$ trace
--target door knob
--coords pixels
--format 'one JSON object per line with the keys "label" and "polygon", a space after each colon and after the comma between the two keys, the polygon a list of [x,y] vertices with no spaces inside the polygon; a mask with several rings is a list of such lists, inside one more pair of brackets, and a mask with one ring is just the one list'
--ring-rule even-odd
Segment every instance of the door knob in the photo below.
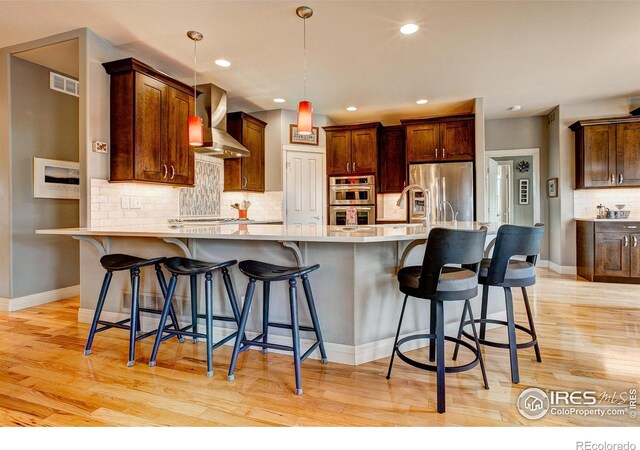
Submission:
{"label": "door knob", "polygon": [[311,218],[315,220],[320,220],[320,217],[319,216],[315,216]]}

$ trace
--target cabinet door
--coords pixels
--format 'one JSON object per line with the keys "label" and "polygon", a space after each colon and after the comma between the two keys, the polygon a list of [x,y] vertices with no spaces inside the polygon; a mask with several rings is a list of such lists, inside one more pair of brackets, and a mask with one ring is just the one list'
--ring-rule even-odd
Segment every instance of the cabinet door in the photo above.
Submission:
{"label": "cabinet door", "polygon": [[379,186],[379,193],[398,193],[402,191],[406,184],[406,171],[405,144],[405,131],[404,127],[394,127],[391,129],[383,129],[380,135],[379,158],[378,156],[379,166],[378,176]]}
{"label": "cabinet door", "polygon": [[640,234],[631,234],[630,237],[630,275],[631,278],[640,278]]}
{"label": "cabinet door", "polygon": [[595,246],[595,274],[603,276],[625,277],[629,277],[630,261],[630,253],[629,251],[630,241],[628,233],[609,232],[604,233],[596,233]]}
{"label": "cabinet door", "polygon": [[584,127],[584,187],[608,187],[616,185],[616,125],[598,125]]}
{"label": "cabinet door", "polygon": [[617,177],[616,181],[618,186],[640,186],[640,123],[628,123],[626,124],[617,124],[616,129],[617,165]]}
{"label": "cabinet door", "polygon": [[169,183],[176,184],[193,185],[194,179],[194,149],[188,145],[188,129],[187,124],[188,118],[193,109],[193,101],[191,97],[175,89],[168,87],[168,114],[166,124],[168,128],[166,148],[166,162],[169,167],[168,177]]}
{"label": "cabinet door", "polygon": [[440,124],[440,159],[450,161],[470,161],[474,159],[475,151],[475,142],[474,121],[470,120],[465,121],[445,122]]}
{"label": "cabinet door", "polygon": [[356,129],[351,131],[351,169],[352,173],[375,173],[377,170],[377,129]]}
{"label": "cabinet door", "polygon": [[163,121],[167,104],[166,97],[168,89],[166,85],[152,78],[136,72],[134,131],[135,135],[135,169],[134,176],[135,180],[163,182],[168,179],[168,168],[165,155],[163,153],[167,131]]}
{"label": "cabinet door", "polygon": [[439,146],[440,132],[438,123],[427,123],[429,124],[409,125],[406,128],[406,137],[407,161],[408,163],[436,161],[440,158],[441,154],[439,150]]}
{"label": "cabinet door", "polygon": [[344,131],[331,131],[326,133],[326,138],[327,142],[326,146],[327,170],[327,175],[330,176],[350,173],[351,167],[351,130],[346,130]]}
{"label": "cabinet door", "polygon": [[243,144],[251,153],[250,157],[241,158],[242,166],[242,172],[241,189],[243,190],[264,192],[265,174],[264,162],[265,146],[265,127],[244,119],[243,128]]}

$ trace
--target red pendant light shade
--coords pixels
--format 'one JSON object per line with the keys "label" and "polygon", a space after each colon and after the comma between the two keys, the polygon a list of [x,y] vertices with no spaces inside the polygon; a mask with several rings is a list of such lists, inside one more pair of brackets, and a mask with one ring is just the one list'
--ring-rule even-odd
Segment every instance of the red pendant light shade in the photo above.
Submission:
{"label": "red pendant light shade", "polygon": [[202,119],[198,116],[193,115],[188,117],[188,131],[189,145],[195,147],[199,147],[203,145],[203,126]]}
{"label": "red pendant light shade", "polygon": [[304,100],[299,102],[297,118],[297,130],[298,134],[303,135],[311,135],[313,130],[313,111],[312,102]]}

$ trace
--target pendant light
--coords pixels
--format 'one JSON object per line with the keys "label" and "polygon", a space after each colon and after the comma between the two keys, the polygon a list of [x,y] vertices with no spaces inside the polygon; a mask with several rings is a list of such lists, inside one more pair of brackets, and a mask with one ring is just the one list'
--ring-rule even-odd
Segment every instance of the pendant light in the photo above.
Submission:
{"label": "pendant light", "polygon": [[197,42],[203,39],[203,35],[199,32],[195,31],[188,31],[187,35],[194,43],[194,115],[189,116],[188,121],[188,131],[189,145],[195,147],[199,147],[203,145],[203,123],[201,118],[195,114],[197,102],[197,93],[196,89],[197,83],[197,55],[196,51],[197,47]]}
{"label": "pendant light", "polygon": [[313,108],[311,102],[306,99],[306,81],[307,75],[306,46],[306,20],[312,16],[313,10],[309,7],[305,6],[301,6],[296,9],[297,16],[303,19],[304,27],[303,35],[304,61],[304,94],[303,99],[299,103],[297,117],[297,132],[301,135],[311,135],[313,131]]}

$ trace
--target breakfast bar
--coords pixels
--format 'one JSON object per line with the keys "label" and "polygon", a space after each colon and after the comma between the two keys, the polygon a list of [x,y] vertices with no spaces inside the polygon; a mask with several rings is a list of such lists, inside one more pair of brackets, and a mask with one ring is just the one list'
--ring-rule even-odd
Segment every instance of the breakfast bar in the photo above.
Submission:
{"label": "breakfast bar", "polygon": [[[462,229],[477,229],[480,225],[474,222],[448,222],[425,226],[421,224],[396,224],[349,227],[341,226],[259,224],[197,225],[174,226],[166,225],[124,226],[38,230],[38,234],[67,235],[96,247],[92,260],[82,261],[79,322],[91,322],[104,271],[98,262],[100,256],[109,253],[125,253],[147,258],[162,256],[184,256],[206,261],[242,260],[253,259],[286,266],[320,264],[320,269],[313,273],[311,279],[329,361],[357,365],[390,355],[403,296],[398,289],[396,275],[399,265],[421,265],[424,252],[424,242],[433,226]],[[130,302],[129,284],[127,278],[115,276],[104,307],[104,314],[111,315],[114,320],[125,316]],[[429,314],[428,302],[411,302],[401,334],[414,333],[423,329]],[[147,307],[161,307],[163,299],[153,277],[143,275],[140,289],[141,305]],[[274,286],[271,296],[271,314],[275,320],[288,321],[287,287]],[[178,320],[187,316],[189,283],[178,283],[174,302]],[[214,309],[216,314],[231,315],[231,311],[225,299],[223,286],[214,284]],[[235,267],[229,272],[239,300],[243,303],[246,278]],[[463,305],[451,304],[446,327],[454,335]],[[496,298],[490,305],[489,315],[498,318],[504,309],[504,302]],[[247,330],[259,330],[259,311],[250,314]],[[157,327],[157,317],[142,317],[142,330]],[[216,338],[231,334],[235,329],[215,326]],[[486,248],[490,250],[497,229],[489,225]],[[275,340],[289,341],[286,330],[275,330]],[[309,322],[306,306],[301,304],[301,323]],[[261,308],[261,293],[256,292],[252,308]],[[479,301],[474,301],[473,308],[479,307]],[[303,333],[302,347],[307,344]]]}

